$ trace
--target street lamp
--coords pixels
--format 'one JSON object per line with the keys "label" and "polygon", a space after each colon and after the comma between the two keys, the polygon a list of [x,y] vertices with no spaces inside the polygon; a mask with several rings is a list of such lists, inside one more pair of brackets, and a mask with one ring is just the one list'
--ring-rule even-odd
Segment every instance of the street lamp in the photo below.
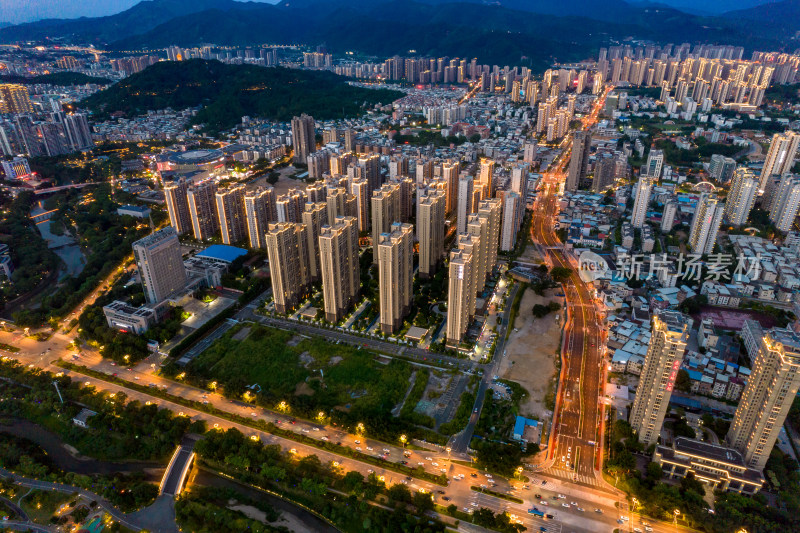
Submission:
{"label": "street lamp", "polygon": [[317,416],[317,420],[321,422],[323,421],[325,417],[325,413],[322,411],[320,411]]}
{"label": "street lamp", "polygon": [[364,424],[362,423],[358,423],[356,430],[358,433],[363,434],[365,430]]}
{"label": "street lamp", "polygon": [[403,433],[400,437],[400,440],[403,446],[404,447],[405,447],[407,440],[407,436],[404,434]]}
{"label": "street lamp", "polygon": [[289,407],[286,401],[281,401],[279,405],[278,404],[278,409],[283,412],[285,412],[287,411]]}
{"label": "street lamp", "polygon": [[523,471],[523,467],[522,466],[518,466],[516,470],[516,474],[520,479],[521,481],[521,476]]}
{"label": "street lamp", "polygon": [[679,509],[674,509],[673,513],[674,515],[674,525],[677,532],[677,521],[678,517],[681,513]]}
{"label": "street lamp", "polygon": [[212,381],[209,385],[210,390],[215,391],[217,388],[217,381]]}

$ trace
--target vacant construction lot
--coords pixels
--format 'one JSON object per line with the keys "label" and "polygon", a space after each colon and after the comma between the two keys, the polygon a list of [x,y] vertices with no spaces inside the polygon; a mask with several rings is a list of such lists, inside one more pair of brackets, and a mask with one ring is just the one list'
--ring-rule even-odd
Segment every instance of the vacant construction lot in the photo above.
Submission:
{"label": "vacant construction lot", "polygon": [[540,319],[534,318],[532,311],[534,305],[538,304],[545,305],[551,301],[563,303],[563,299],[555,296],[559,289],[546,291],[545,296],[538,296],[529,288],[523,296],[518,314],[507,344],[506,353],[498,375],[502,378],[515,381],[524,387],[530,394],[520,405],[520,415],[538,418],[549,417],[550,413],[545,406],[545,400],[551,380],[556,370],[554,361],[560,344],[562,311],[552,313]]}

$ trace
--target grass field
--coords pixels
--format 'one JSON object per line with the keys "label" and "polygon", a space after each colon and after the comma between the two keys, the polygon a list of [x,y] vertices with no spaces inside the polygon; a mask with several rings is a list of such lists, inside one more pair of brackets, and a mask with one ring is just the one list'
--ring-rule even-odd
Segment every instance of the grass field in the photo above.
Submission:
{"label": "grass field", "polygon": [[49,521],[59,507],[73,498],[72,494],[53,491],[33,490],[22,501],[20,507],[27,513],[31,520],[39,524],[49,524]]}
{"label": "grass field", "polygon": [[411,365],[405,361],[392,360],[385,364],[376,360],[376,354],[346,345],[332,344],[320,339],[304,337],[290,332],[253,324],[247,336],[237,334],[243,326],[234,328],[213,344],[191,363],[189,372],[200,378],[218,380],[230,398],[245,393],[249,386],[258,385],[260,392],[257,396],[257,402],[272,408],[281,401],[286,401],[292,410],[299,410],[299,414],[306,416],[333,410],[348,412],[390,416],[391,409],[402,400],[409,385]]}

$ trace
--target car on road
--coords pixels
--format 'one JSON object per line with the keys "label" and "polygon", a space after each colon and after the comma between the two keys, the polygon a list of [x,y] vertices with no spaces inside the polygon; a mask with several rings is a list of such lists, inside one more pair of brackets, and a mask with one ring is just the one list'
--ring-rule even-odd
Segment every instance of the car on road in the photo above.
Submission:
{"label": "car on road", "polygon": [[566,508],[570,508],[570,505],[565,502],[566,503],[562,503],[562,507]]}
{"label": "car on road", "polygon": [[355,450],[356,449],[358,451],[362,451],[362,448],[360,446],[356,446]]}
{"label": "car on road", "polygon": [[[430,457],[425,457],[425,460],[427,461],[431,461],[434,460]],[[386,449],[385,451],[387,451]]]}
{"label": "car on road", "polygon": [[579,504],[576,502],[570,502],[572,506],[576,506]]}
{"label": "car on road", "polygon": [[449,497],[445,496],[441,499],[444,501],[449,501],[452,499]]}
{"label": "car on road", "polygon": [[541,494],[535,494],[535,498],[537,499],[541,499],[542,498]]}
{"label": "car on road", "polygon": [[327,436],[323,436],[322,435],[321,440],[326,441],[328,441],[329,440]]}
{"label": "car on road", "polygon": [[542,499],[539,503],[544,506],[548,506],[550,504],[547,501],[543,500]]}
{"label": "car on road", "polygon": [[593,510],[595,511],[594,512],[598,513],[602,513],[603,511],[601,509],[597,508]]}
{"label": "car on road", "polygon": [[474,473],[470,473],[470,477],[476,478],[477,476],[477,474],[473,472]]}
{"label": "car on road", "polygon": [[557,497],[559,499],[566,499],[566,495],[560,494],[558,494]]}
{"label": "car on road", "polygon": [[373,448],[369,446],[368,446],[365,448],[369,451],[373,451]]}
{"label": "car on road", "polygon": [[361,441],[359,440],[355,440],[355,444],[361,444]]}
{"label": "car on road", "polygon": [[576,510],[580,512],[585,512],[585,510],[583,508],[579,507],[577,507]]}

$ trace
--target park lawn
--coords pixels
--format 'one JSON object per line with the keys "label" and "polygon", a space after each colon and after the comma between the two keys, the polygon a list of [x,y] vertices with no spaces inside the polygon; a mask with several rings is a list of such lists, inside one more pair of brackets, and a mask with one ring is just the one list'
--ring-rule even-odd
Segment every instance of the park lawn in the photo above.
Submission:
{"label": "park lawn", "polygon": [[55,491],[34,490],[24,498],[20,506],[28,515],[32,521],[44,525],[49,524],[50,519],[61,505],[73,499],[74,495]]}
{"label": "park lawn", "polygon": [[378,362],[374,353],[347,345],[336,345],[317,338],[299,337],[295,333],[259,325],[252,325],[249,335],[242,341],[232,340],[239,327],[233,328],[196,358],[189,367],[189,372],[206,379],[213,379],[232,390],[256,384],[261,388],[257,402],[270,408],[285,400],[302,415],[315,415],[320,411],[338,410],[354,413],[389,414],[392,408],[402,400],[408,387],[412,370],[410,363],[392,359],[387,365]]}

